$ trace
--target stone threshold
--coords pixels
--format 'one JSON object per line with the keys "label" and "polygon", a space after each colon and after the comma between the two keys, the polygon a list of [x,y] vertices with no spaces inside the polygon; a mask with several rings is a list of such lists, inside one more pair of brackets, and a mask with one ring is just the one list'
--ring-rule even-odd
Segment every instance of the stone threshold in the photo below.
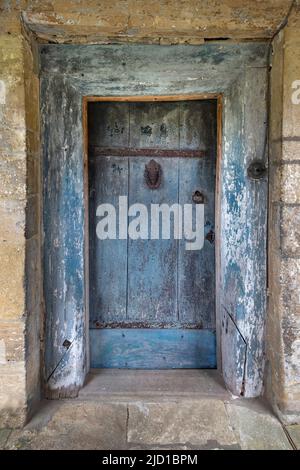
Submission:
{"label": "stone threshold", "polygon": [[99,399],[100,402],[105,399],[114,400],[129,401],[139,400],[140,398],[155,399],[159,401],[174,400],[181,398],[198,399],[203,397],[227,400],[231,399],[232,395],[227,391],[224,383],[222,377],[217,370],[197,370],[189,369],[167,370],[142,370],[92,369],[88,375],[85,385],[79,394],[79,399]]}
{"label": "stone threshold", "polygon": [[297,447],[286,430],[261,399],[242,399],[232,396],[225,388],[217,371],[197,370],[153,371],[101,370],[92,370],[88,377],[85,386],[80,393],[78,399],[43,401],[40,409],[23,430],[2,431],[2,448],[9,449],[97,449],[110,450],[125,449],[168,450],[217,449],[261,449],[265,450],[278,449],[292,450]]}

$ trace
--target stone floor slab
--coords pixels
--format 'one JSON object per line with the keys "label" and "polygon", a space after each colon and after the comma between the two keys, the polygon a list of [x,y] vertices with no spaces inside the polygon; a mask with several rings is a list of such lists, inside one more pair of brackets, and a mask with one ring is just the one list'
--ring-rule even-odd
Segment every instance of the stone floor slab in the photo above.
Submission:
{"label": "stone floor slab", "polygon": [[128,411],[128,441],[131,445],[154,446],[165,446],[184,445],[188,448],[214,448],[218,449],[227,448],[238,448],[238,443],[230,426],[224,403],[220,400],[210,399],[203,399],[196,401],[182,401],[179,403],[143,403],[129,404]]}
{"label": "stone floor slab", "polygon": [[243,401],[239,400],[238,402],[225,404],[227,410],[231,425],[243,450],[291,450],[292,448],[284,430],[281,424],[276,417],[272,415],[270,411],[257,400],[247,400]]}
{"label": "stone floor slab", "polygon": [[286,429],[294,445],[297,450],[300,450],[300,426],[299,424],[297,425],[292,425],[286,426]]}
{"label": "stone floor slab", "polygon": [[54,450],[95,449],[122,449],[126,448],[126,435],[127,409],[125,405],[110,404],[98,404],[91,402],[77,402],[72,400],[71,402],[63,401],[53,412],[49,422],[45,422],[45,417],[43,416],[41,422],[35,419],[35,424],[30,424],[21,431],[13,431],[6,448],[11,449],[36,449],[41,450],[50,449]]}
{"label": "stone floor slab", "polygon": [[6,443],[8,439],[10,434],[11,434],[11,430],[9,429],[0,429],[0,450],[2,450],[5,446]]}

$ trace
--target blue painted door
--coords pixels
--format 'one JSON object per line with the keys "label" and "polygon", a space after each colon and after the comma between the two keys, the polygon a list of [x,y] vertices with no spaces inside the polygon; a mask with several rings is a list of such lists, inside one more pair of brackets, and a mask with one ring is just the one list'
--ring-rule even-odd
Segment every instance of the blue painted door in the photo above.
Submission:
{"label": "blue painted door", "polygon": [[[217,132],[216,105],[215,100],[150,103],[90,103],[89,108],[89,208],[90,326],[91,366],[97,368],[105,367],[154,369],[175,368],[214,368],[216,364],[215,317],[215,257],[214,234],[216,139]],[[191,250],[187,250],[185,207],[189,207],[193,215],[192,229],[204,232],[203,247]],[[198,204],[204,208],[203,227],[196,227],[196,208]],[[159,224],[153,222],[153,207],[172,209],[156,219]],[[162,233],[168,218],[170,225],[166,232]],[[183,233],[179,237],[175,225]],[[128,233],[128,226],[135,229]]]}

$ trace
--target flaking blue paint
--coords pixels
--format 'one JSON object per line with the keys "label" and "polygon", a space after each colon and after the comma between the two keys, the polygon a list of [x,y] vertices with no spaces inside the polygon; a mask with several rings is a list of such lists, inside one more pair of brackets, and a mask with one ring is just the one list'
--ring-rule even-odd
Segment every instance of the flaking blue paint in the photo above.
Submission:
{"label": "flaking blue paint", "polygon": [[91,330],[91,366],[95,368],[160,369],[201,368],[216,368],[216,340],[214,331],[206,330],[158,329],[103,329],[101,330]]}

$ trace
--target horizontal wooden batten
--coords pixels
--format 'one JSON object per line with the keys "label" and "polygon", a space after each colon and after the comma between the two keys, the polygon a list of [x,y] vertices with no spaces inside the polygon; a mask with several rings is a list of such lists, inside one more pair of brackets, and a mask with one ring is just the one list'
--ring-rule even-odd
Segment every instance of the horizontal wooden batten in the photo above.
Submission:
{"label": "horizontal wooden batten", "polygon": [[214,331],[210,330],[155,329],[90,329],[91,353],[91,368],[157,369],[204,368],[216,368],[216,349],[215,345],[216,339]]}
{"label": "horizontal wooden batten", "polygon": [[147,148],[106,148],[90,146],[89,149],[89,155],[92,157],[110,156],[127,157],[148,156],[151,157],[167,157],[172,158],[176,157],[183,158],[203,158],[208,156],[207,152],[200,150],[192,150],[188,149],[184,150],[169,149]]}

